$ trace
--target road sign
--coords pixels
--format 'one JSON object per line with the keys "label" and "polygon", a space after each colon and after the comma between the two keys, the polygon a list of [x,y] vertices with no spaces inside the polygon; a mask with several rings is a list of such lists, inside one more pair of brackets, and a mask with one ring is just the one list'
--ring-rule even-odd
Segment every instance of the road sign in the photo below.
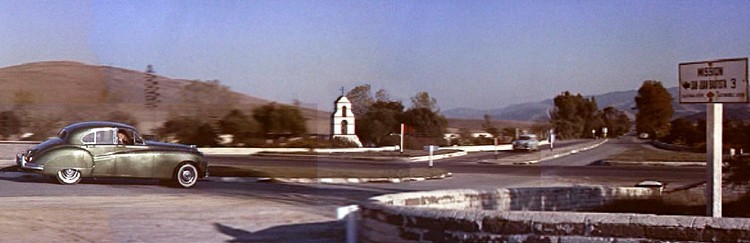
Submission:
{"label": "road sign", "polygon": [[428,146],[423,146],[423,150],[427,152],[431,152],[436,151],[439,149],[439,146],[433,145],[426,145]]}
{"label": "road sign", "polygon": [[748,58],[736,58],[711,61],[684,63],[679,64],[679,103],[706,103],[707,109],[706,139],[707,161],[706,210],[708,215],[714,217],[722,217],[722,165],[723,103],[748,103]]}
{"label": "road sign", "polygon": [[683,63],[679,64],[679,103],[748,103],[748,58],[737,58],[735,59],[726,59],[710,61]]}

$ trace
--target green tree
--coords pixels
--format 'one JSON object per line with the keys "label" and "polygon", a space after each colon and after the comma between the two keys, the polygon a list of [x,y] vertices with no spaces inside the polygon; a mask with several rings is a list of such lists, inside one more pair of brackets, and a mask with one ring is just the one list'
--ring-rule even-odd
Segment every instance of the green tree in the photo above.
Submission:
{"label": "green tree", "polygon": [[224,134],[232,134],[234,143],[239,143],[251,138],[253,134],[257,131],[257,126],[254,120],[241,111],[237,109],[233,109],[219,121],[219,130]]}
{"label": "green tree", "polygon": [[604,109],[601,114],[601,119],[604,124],[604,126],[608,128],[608,132],[607,136],[611,137],[615,137],[620,136],[625,134],[629,131],[631,126],[631,122],[627,115],[624,112],[610,106]]}
{"label": "green tree", "polygon": [[672,97],[659,81],[645,80],[638,91],[638,95],[635,97],[636,107],[638,111],[636,115],[636,130],[640,133],[647,133],[651,135],[655,138],[660,138],[666,136],[669,132],[670,120],[674,111],[672,105]]}
{"label": "green tree", "polygon": [[364,84],[356,87],[351,90],[345,95],[349,100],[352,104],[351,110],[355,117],[360,116],[365,114],[370,107],[374,102],[371,91],[371,86],[368,84]]}
{"label": "green tree", "polygon": [[572,95],[567,91],[554,98],[554,102],[555,106],[550,113],[550,122],[554,126],[557,136],[562,139],[569,138],[591,137],[591,130],[598,130],[604,125],[599,116],[598,107],[594,98],[586,99],[580,94]]}
{"label": "green tree", "polygon": [[218,145],[218,136],[211,125],[207,123],[201,123],[197,128],[186,141],[188,143],[203,147],[208,146],[210,147]]}
{"label": "green tree", "polygon": [[18,134],[20,131],[21,122],[19,118],[15,114],[13,111],[4,111],[0,113],[0,138],[4,139],[11,135]]}
{"label": "green tree", "polygon": [[[32,113],[32,106],[37,103],[33,92],[24,90],[20,90],[13,93],[13,100],[12,98],[13,106],[13,110],[16,115],[21,122],[21,128],[24,128],[26,130],[30,130],[34,128],[34,124],[40,122],[39,119],[33,119]],[[38,112],[33,112],[33,114],[39,115]]]}
{"label": "green tree", "polygon": [[662,138],[663,141],[674,144],[681,145],[692,146],[705,140],[705,133],[698,130],[697,124],[689,119],[685,118],[679,118],[670,122],[670,130],[668,135]]}
{"label": "green tree", "polygon": [[282,127],[285,131],[297,136],[307,133],[306,120],[299,109],[297,107],[284,105],[280,107],[281,117],[281,123]]}
{"label": "green tree", "polygon": [[403,123],[411,129],[408,130],[413,130],[413,137],[408,138],[406,146],[413,148],[421,148],[422,146],[430,144],[435,145],[446,144],[444,137],[448,123],[444,116],[439,114],[439,109],[437,105],[437,100],[429,96],[428,92],[419,92],[413,97],[411,97],[412,107],[404,112],[402,118]]}
{"label": "green tree", "polygon": [[403,114],[404,106],[399,101],[381,101],[379,100],[372,104],[372,105],[364,115],[357,117],[356,135],[365,143],[371,143],[380,146],[397,144],[399,138],[390,134],[399,133],[400,129],[401,118]]}
{"label": "green tree", "polygon": [[493,137],[498,137],[500,134],[500,130],[496,127],[494,125],[492,121],[492,117],[489,114],[485,114],[483,118],[484,118],[484,123],[483,121],[482,127],[486,132],[493,135]]}
{"label": "green tree", "polygon": [[[735,120],[725,122],[724,127],[724,138],[725,148],[727,147],[739,149],[750,150],[750,143],[747,139],[750,135],[750,124],[746,124],[743,121]],[[735,156],[726,161],[728,164],[727,169],[728,175],[726,181],[731,184],[737,186],[747,185],[750,184],[750,157],[746,156]],[[705,139],[705,121],[699,119],[695,134],[689,137],[695,140],[694,142],[700,145],[704,145]],[[744,198],[750,198],[750,191],[746,191]],[[674,123],[672,129],[676,129]]]}
{"label": "green tree", "polygon": [[252,117],[258,122],[260,132],[267,135],[275,134],[304,135],[307,131],[305,122],[306,120],[302,115],[298,108],[292,106],[280,105],[273,102],[268,104],[254,108]]}
{"label": "green tree", "polygon": [[435,113],[439,113],[439,108],[437,105],[437,100],[429,95],[429,93],[424,91],[416,94],[415,96],[411,97],[411,100],[412,104],[411,109],[417,109],[422,108],[427,109]]}
{"label": "green tree", "polygon": [[442,138],[447,127],[447,120],[441,115],[427,108],[412,108],[404,112],[404,123],[414,129],[415,135],[423,137],[438,138]]}
{"label": "green tree", "polygon": [[591,97],[583,102],[583,110],[580,115],[582,116],[585,122],[584,129],[583,137],[593,138],[602,136],[602,131],[601,129],[605,126],[604,122],[601,118],[601,112],[598,107],[595,97]]}
{"label": "green tree", "polygon": [[[750,151],[750,141],[746,138],[750,137],[750,124],[746,124],[746,122],[741,120],[733,120],[725,120],[723,124],[723,138],[725,146],[730,148],[743,149],[743,151]],[[696,125],[695,132],[691,137],[695,144],[702,143],[706,141],[705,130],[701,131],[697,131],[698,129]],[[673,120],[672,130],[675,130]]]}
{"label": "green tree", "polygon": [[216,146],[218,143],[218,136],[211,125],[197,118],[183,116],[173,118],[165,122],[157,131],[157,133],[160,137],[165,138],[171,137],[177,140],[181,143],[199,146]]}
{"label": "green tree", "polygon": [[413,149],[420,149],[425,145],[441,145],[446,143],[443,137],[447,127],[447,120],[441,115],[426,108],[412,108],[404,112],[403,117],[404,124],[414,132],[405,138],[405,147]]}
{"label": "green tree", "polygon": [[381,89],[377,91],[375,95],[375,101],[389,102],[392,101],[389,94],[386,90],[382,89]]}

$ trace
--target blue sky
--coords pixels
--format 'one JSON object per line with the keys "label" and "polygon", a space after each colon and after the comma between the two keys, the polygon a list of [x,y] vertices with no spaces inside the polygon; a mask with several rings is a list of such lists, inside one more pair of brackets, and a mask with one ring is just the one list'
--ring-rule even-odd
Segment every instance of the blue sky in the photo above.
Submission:
{"label": "blue sky", "polygon": [[667,87],[676,86],[678,63],[683,62],[750,56],[750,1],[382,1],[255,1],[28,1],[0,0],[0,67],[47,60],[68,60],[140,70],[151,64],[158,74],[173,78],[209,80],[216,79],[235,90],[254,96],[287,103],[296,99],[324,110],[330,109],[342,86],[348,90],[360,84],[371,84],[374,90],[386,89],[392,97],[408,103],[411,96],[421,91],[430,92],[443,110],[460,107],[499,108],[512,104],[551,98],[565,90],[588,95],[636,89],[647,79],[661,80]]}

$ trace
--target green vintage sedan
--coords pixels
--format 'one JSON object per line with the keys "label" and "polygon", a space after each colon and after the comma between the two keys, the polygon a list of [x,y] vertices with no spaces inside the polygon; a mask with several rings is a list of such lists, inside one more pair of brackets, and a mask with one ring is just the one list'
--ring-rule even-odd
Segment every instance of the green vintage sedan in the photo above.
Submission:
{"label": "green vintage sedan", "polygon": [[76,184],[84,177],[111,177],[154,178],[169,182],[180,187],[189,188],[195,185],[198,179],[208,176],[207,162],[195,146],[148,141],[144,140],[134,127],[125,124],[112,122],[82,122],[67,126],[60,130],[56,138],[52,138],[31,148],[24,153],[16,155],[16,162],[23,170],[35,172],[56,177],[60,184]]}

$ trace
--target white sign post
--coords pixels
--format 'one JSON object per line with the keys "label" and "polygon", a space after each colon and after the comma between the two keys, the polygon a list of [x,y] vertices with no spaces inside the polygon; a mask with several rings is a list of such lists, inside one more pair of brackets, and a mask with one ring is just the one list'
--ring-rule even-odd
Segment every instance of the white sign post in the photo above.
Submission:
{"label": "white sign post", "polygon": [[439,146],[432,145],[428,145],[423,147],[424,151],[428,151],[429,153],[429,164],[428,164],[431,169],[433,166],[433,155],[435,150],[436,152],[439,148]]}
{"label": "white sign post", "polygon": [[404,123],[401,123],[400,126],[400,144],[399,149],[400,154],[403,154],[404,138]]}
{"label": "white sign post", "polygon": [[714,217],[722,217],[722,132],[723,103],[748,103],[748,58],[739,58],[710,61],[683,63],[679,64],[679,103],[707,103],[707,184],[706,191],[707,215]]}

